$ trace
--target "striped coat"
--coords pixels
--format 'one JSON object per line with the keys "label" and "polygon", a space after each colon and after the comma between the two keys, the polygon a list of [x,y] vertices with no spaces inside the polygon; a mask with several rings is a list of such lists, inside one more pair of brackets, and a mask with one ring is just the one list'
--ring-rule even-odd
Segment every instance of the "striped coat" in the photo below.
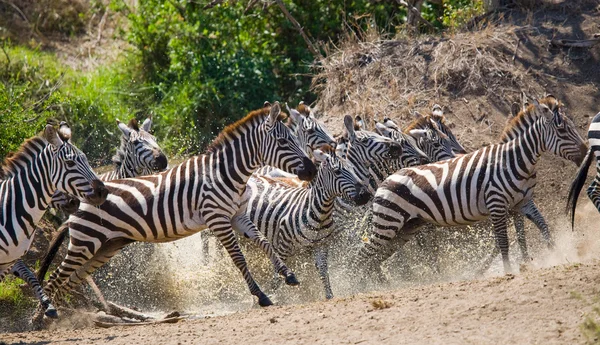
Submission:
{"label": "striped coat", "polygon": [[0,179],[0,282],[9,270],[14,274],[24,279],[33,289],[48,316],[57,317],[56,312],[49,299],[42,291],[36,278],[20,259],[28,250],[33,240],[37,224],[43,215],[51,200],[53,193],[57,190],[85,199],[93,205],[101,205],[107,197],[107,190],[92,170],[84,154],[70,142],[71,132],[66,123],[61,123],[58,133],[52,125],[47,125],[43,133],[26,141],[15,155],[5,160]]}
{"label": "striped coat", "polygon": [[[224,130],[213,143],[206,154],[194,157],[173,168],[159,174],[129,179],[111,181],[106,183],[111,195],[99,209],[83,202],[79,211],[70,217],[66,224],[70,229],[71,237],[67,256],[52,275],[46,287],[47,293],[61,297],[128,244],[136,241],[151,242],[166,242],[189,236],[208,228],[219,238],[243,276],[252,294],[258,297],[260,306],[272,305],[271,301],[261,290],[251,275],[232,229],[232,218],[237,213],[246,183],[254,171],[263,165],[271,165],[296,174],[302,179],[311,180],[317,169],[299,147],[295,138],[280,120],[280,105],[276,103],[271,107],[255,111]],[[292,272],[279,259],[277,271],[294,284],[295,278]],[[278,261],[268,243],[261,246],[272,260]],[[253,227],[252,222],[245,222],[244,226]]]}
{"label": "striped coat", "polygon": [[577,163],[582,160],[586,147],[571,120],[560,112],[559,102],[553,97],[547,97],[538,104],[532,105],[509,125],[508,130],[517,122],[528,123],[529,129],[509,142],[489,146],[454,159],[412,168],[406,168],[389,177],[377,191],[373,206],[373,228],[368,242],[363,245],[359,252],[359,260],[377,264],[389,257],[397,247],[408,241],[423,224],[428,223],[440,226],[455,226],[468,225],[491,217],[498,246],[502,254],[505,271],[511,271],[508,255],[508,239],[506,233],[507,212],[530,199],[536,183],[535,166],[542,152],[548,151]]}

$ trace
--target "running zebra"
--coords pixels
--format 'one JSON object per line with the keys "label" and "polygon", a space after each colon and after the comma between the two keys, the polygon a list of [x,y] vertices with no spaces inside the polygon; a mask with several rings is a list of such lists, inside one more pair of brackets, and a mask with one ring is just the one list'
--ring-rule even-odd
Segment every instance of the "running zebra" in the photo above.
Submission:
{"label": "running zebra", "polygon": [[[312,151],[326,145],[335,147],[336,143],[333,138],[325,128],[323,124],[316,119],[311,109],[301,101],[296,109],[285,106],[289,114],[286,124],[297,138],[300,146],[309,157],[312,157]],[[283,177],[293,179],[297,176],[269,166],[265,166],[258,169],[254,175],[263,175],[273,177]],[[208,232],[203,232],[198,236],[201,236],[202,248],[201,253],[204,263],[208,263],[209,251],[209,238],[211,234]],[[271,106],[269,102],[265,102],[264,107]],[[223,253],[219,249],[218,253]]]}
{"label": "running zebra", "polygon": [[[273,305],[270,299],[262,292],[250,273],[232,228],[232,219],[238,210],[247,180],[260,166],[268,164],[298,175],[301,180],[310,180],[315,176],[316,167],[300,148],[295,137],[280,120],[281,110],[278,102],[271,107],[254,111],[234,124],[225,128],[210,146],[205,154],[194,157],[160,174],[107,182],[106,186],[111,191],[107,200],[99,209],[83,202],[78,212],[72,215],[66,224],[70,229],[70,243],[67,255],[56,271],[52,274],[45,288],[48,294],[59,299],[128,244],[138,241],[155,243],[173,241],[210,228],[226,249],[243,276],[252,295],[257,296],[261,306]],[[270,245],[258,238],[257,244],[264,250],[290,285],[297,285],[296,277],[274,253]],[[251,222],[245,221],[243,226],[254,227]]]}
{"label": "running zebra", "polygon": [[[117,126],[122,133],[119,146],[116,153],[113,157],[114,169],[99,176],[99,180],[106,181],[147,175],[165,170],[168,164],[167,158],[158,144],[155,137],[150,133],[152,124],[152,118],[150,115],[142,124],[140,129],[138,122],[135,118],[131,119],[127,125],[117,120]],[[42,259],[40,267],[37,273],[37,279],[42,282],[51,263],[63,242],[69,227],[62,227],[50,245],[46,256]],[[68,194],[60,192],[56,192],[52,198],[51,207],[62,210],[67,214],[71,214],[77,211],[79,207],[79,199],[75,198]]]}
{"label": "running zebra", "polygon": [[422,225],[429,223],[440,226],[455,226],[468,225],[490,217],[494,226],[496,241],[502,255],[505,272],[511,271],[508,254],[508,240],[506,230],[508,212],[531,199],[536,182],[535,173],[536,164],[542,152],[548,151],[579,164],[587,147],[570,119],[562,113],[560,104],[556,98],[549,96],[528,107],[526,111],[510,122],[504,132],[510,131],[517,125],[528,125],[528,130],[510,141],[485,147],[469,154],[449,160],[417,167],[403,169],[387,179],[377,191],[373,207],[373,228],[368,241],[361,248],[358,254],[358,261],[377,265],[387,259],[395,249],[408,241]]}
{"label": "running zebra", "polygon": [[571,223],[573,228],[578,197],[586,181],[589,168],[594,157],[596,160],[596,173],[594,178],[587,190],[587,195],[600,213],[600,112],[593,117],[588,132],[589,148],[586,155],[570,188],[568,199],[567,208],[571,213]]}
{"label": "running zebra", "polygon": [[[328,253],[328,241],[333,233],[333,220],[334,202],[337,196],[343,196],[358,205],[363,205],[371,198],[371,194],[356,175],[352,167],[330,150],[326,152],[319,150],[313,150],[314,157],[320,164],[316,177],[306,186],[295,186],[284,179],[275,179],[264,176],[253,176],[249,179],[239,212],[233,220],[234,228],[246,237],[252,240],[263,237],[271,244],[275,252],[282,260],[286,260],[298,250],[305,247],[314,248],[315,264],[325,288],[326,299],[332,299],[333,295],[329,280],[327,259]],[[253,222],[257,227],[243,226],[244,222]]]}
{"label": "running zebra", "polygon": [[35,296],[40,302],[45,314],[50,317],[57,317],[57,313],[49,298],[44,293],[34,275],[20,259],[28,250],[34,237],[36,226],[50,203],[53,193],[57,190],[83,198],[92,205],[100,205],[106,200],[108,191],[92,170],[85,155],[70,142],[71,132],[66,123],[61,123],[58,133],[50,123],[41,134],[25,141],[16,154],[8,158],[4,162],[0,183],[0,282],[9,271],[22,278],[34,289]]}

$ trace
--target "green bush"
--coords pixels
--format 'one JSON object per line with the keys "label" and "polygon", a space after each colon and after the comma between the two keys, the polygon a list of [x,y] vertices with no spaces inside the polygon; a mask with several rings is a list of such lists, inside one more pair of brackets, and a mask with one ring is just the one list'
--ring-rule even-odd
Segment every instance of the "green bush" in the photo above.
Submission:
{"label": "green bush", "polygon": [[6,45],[0,57],[0,158],[5,157],[7,153],[16,150],[26,138],[33,136],[42,129],[49,118],[67,121],[73,129],[73,139],[77,146],[85,152],[92,163],[96,165],[107,164],[118,142],[118,132],[114,120],[118,117],[126,121],[132,114],[129,107],[123,100],[123,91],[129,83],[128,72],[118,64],[87,73],[76,72],[69,68],[61,65],[53,55],[21,47],[13,47]]}

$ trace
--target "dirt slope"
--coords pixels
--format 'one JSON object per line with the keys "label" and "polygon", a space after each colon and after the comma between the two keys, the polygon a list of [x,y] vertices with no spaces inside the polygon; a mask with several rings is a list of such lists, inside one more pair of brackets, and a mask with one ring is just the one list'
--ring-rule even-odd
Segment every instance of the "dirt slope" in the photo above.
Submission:
{"label": "dirt slope", "polygon": [[307,344],[402,344],[580,344],[586,341],[580,330],[580,326],[592,306],[588,302],[598,294],[597,282],[600,278],[600,261],[587,264],[575,264],[532,271],[513,276],[496,277],[480,280],[444,283],[379,293],[363,294],[331,301],[264,309],[255,309],[214,318],[159,325],[101,329],[67,330],[4,334],[0,338],[5,343],[36,344],[99,344],[124,345],[150,343],[155,344],[215,344],[219,343],[272,344],[290,343]]}

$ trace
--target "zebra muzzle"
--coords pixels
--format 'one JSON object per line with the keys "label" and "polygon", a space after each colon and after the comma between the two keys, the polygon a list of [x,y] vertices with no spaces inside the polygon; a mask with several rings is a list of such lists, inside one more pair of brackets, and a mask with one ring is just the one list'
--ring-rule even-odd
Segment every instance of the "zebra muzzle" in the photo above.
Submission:
{"label": "zebra muzzle", "polygon": [[155,171],[164,171],[168,166],[168,161],[166,155],[161,152],[157,155],[156,155],[153,163],[153,167]]}
{"label": "zebra muzzle", "polygon": [[296,170],[296,174],[300,180],[305,181],[310,181],[316,176],[317,170],[317,169],[314,163],[307,157],[305,157],[301,166]]}
{"label": "zebra muzzle", "polygon": [[93,191],[86,196],[86,201],[93,205],[98,206],[102,204],[106,199],[108,195],[108,190],[102,181],[98,180],[93,180],[91,184]]}
{"label": "zebra muzzle", "polygon": [[358,206],[364,205],[365,204],[370,200],[372,196],[371,192],[367,188],[362,185],[359,184],[355,187],[357,191],[352,199],[353,202]]}

